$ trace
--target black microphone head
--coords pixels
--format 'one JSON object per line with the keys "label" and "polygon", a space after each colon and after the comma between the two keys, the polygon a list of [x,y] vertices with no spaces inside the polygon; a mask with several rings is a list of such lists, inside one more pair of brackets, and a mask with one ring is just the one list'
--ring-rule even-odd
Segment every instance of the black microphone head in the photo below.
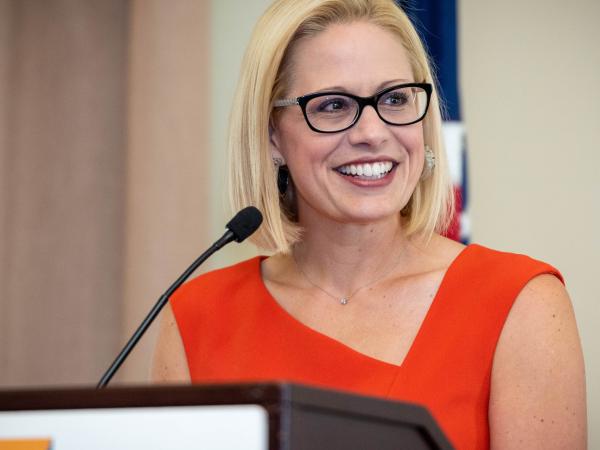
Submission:
{"label": "black microphone head", "polygon": [[263,217],[260,211],[255,206],[248,206],[240,211],[227,223],[226,228],[230,230],[234,234],[236,242],[241,242],[255,232],[262,223]]}

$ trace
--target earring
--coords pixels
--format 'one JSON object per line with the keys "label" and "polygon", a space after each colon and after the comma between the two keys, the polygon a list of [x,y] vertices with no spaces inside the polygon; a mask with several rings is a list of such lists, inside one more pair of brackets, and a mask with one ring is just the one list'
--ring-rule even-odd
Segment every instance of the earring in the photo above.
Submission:
{"label": "earring", "polygon": [[292,179],[288,167],[283,159],[274,157],[273,162],[277,169],[277,187],[279,192],[280,206],[284,214],[292,221],[297,221],[297,207],[295,199],[293,180]]}
{"label": "earring", "polygon": [[289,180],[289,172],[283,158],[274,156],[272,158],[274,166],[277,168],[277,185],[279,193],[283,197],[285,196],[288,188]]}
{"label": "earring", "polygon": [[279,192],[282,197],[285,197],[288,189],[289,179],[289,172],[287,166],[280,166],[278,170],[277,179],[277,184]]}
{"label": "earring", "polygon": [[279,193],[281,197],[285,197],[288,189],[289,179],[289,171],[287,167],[282,159],[277,158],[276,162],[274,157],[274,162],[276,167],[278,168],[277,173],[277,185]]}
{"label": "earring", "polygon": [[423,171],[421,176],[421,180],[429,178],[433,172],[436,164],[436,160],[435,155],[432,149],[426,144],[424,155],[424,164]]}

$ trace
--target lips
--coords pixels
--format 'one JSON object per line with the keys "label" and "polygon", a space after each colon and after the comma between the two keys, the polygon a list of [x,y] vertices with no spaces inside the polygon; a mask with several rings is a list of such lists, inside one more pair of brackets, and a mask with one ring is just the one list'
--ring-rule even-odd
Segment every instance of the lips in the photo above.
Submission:
{"label": "lips", "polygon": [[376,180],[384,177],[393,170],[396,163],[387,160],[385,161],[379,161],[356,163],[343,165],[335,168],[337,172],[343,175],[359,179],[370,180]]}

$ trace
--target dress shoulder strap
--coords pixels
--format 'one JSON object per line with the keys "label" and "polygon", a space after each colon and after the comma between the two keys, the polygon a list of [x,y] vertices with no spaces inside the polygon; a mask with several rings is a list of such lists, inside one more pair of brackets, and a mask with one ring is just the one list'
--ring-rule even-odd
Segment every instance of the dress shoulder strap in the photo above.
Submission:
{"label": "dress shoulder strap", "polygon": [[509,312],[518,294],[531,279],[542,274],[553,274],[563,281],[562,275],[552,266],[524,255],[497,251],[479,245],[471,244],[450,268],[440,288],[439,300],[431,312],[427,325],[431,332],[426,334],[435,345],[444,347],[455,360],[470,354],[464,350],[476,348],[479,355],[478,363],[489,367],[497,341]]}

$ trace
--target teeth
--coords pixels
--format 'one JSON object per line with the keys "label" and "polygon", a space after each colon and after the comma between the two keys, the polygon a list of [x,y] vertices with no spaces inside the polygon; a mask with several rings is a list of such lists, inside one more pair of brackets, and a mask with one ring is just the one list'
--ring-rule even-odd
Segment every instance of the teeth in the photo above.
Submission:
{"label": "teeth", "polygon": [[393,163],[389,160],[384,162],[379,162],[359,164],[344,165],[336,169],[339,173],[366,178],[372,178],[376,179],[381,178],[391,171],[393,167]]}

